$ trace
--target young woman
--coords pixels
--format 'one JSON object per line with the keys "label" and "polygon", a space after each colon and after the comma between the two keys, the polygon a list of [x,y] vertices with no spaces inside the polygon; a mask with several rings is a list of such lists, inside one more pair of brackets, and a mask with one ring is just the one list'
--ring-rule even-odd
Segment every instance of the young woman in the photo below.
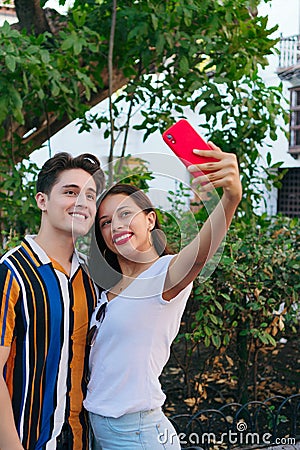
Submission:
{"label": "young woman", "polygon": [[[223,187],[223,196],[195,239],[176,255],[168,255],[155,211],[148,197],[141,191],[130,185],[115,185],[102,196],[95,221],[95,237],[101,254],[108,263],[110,271],[105,273],[106,285],[92,319],[89,340],[91,346],[90,359],[90,378],[84,406],[88,410],[94,437],[94,450],[141,449],[145,450],[180,449],[179,440],[173,427],[161,410],[165,397],[159,382],[159,377],[169,357],[170,347],[179,329],[181,318],[195,278],[217,249],[225,235],[241,197],[241,186],[236,156],[223,152],[210,142],[211,151],[194,151],[200,155],[216,157],[218,161],[188,168],[191,172],[203,170],[207,173],[205,177],[199,177],[194,181],[202,184],[204,190]],[[102,269],[91,257],[91,271],[95,274],[98,267]]]}

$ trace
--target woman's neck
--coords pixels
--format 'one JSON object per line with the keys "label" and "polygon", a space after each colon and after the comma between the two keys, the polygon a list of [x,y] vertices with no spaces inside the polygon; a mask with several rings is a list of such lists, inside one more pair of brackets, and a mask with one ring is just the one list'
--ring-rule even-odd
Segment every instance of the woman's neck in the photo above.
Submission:
{"label": "woman's neck", "polygon": [[119,255],[118,260],[121,270],[123,278],[124,277],[136,278],[139,274],[151,266],[159,257],[159,256],[154,248],[151,248],[148,252],[144,252],[141,257],[137,260],[133,260],[125,258]]}
{"label": "woman's neck", "polygon": [[153,263],[159,259],[159,255],[155,251],[151,253],[151,259],[148,252],[147,258],[143,258],[142,261],[132,261],[119,256],[118,255],[118,259],[122,274],[122,278],[118,281],[116,285],[109,289],[107,296],[108,302],[122,293],[140,274],[148,269]]}

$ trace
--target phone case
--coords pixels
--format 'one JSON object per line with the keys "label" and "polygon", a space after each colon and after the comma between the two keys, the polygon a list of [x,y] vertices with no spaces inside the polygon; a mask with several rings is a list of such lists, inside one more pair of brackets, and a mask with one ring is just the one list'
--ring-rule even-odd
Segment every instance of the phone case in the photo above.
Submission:
{"label": "phone case", "polygon": [[[174,153],[178,156],[185,166],[188,166],[192,164],[198,164],[210,162],[217,162],[218,160],[214,158],[200,156],[193,153],[194,149],[206,150],[211,150],[209,146],[186,119],[181,119],[165,131],[162,136],[164,140]],[[194,172],[190,174],[196,177],[202,174],[201,172]]]}

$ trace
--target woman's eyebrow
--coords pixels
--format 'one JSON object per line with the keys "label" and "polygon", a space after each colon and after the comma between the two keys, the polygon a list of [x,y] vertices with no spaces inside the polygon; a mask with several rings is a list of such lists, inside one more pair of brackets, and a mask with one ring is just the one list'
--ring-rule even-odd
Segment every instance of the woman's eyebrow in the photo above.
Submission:
{"label": "woman's eyebrow", "polygon": [[99,219],[99,221],[103,219],[108,217],[108,215],[104,215],[100,217],[99,217],[98,221]]}
{"label": "woman's eyebrow", "polygon": [[[128,208],[130,207],[126,205],[123,206],[121,206],[115,210],[117,211],[115,212],[118,212],[123,209]],[[100,220],[108,217],[108,215],[104,215],[98,218],[100,219],[97,220],[101,221]]]}

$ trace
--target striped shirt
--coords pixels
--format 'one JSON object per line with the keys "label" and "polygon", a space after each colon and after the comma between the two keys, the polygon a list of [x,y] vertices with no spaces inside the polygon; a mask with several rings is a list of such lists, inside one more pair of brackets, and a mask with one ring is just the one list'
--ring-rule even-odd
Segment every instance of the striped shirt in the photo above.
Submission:
{"label": "striped shirt", "polygon": [[56,261],[50,259],[32,237],[27,236],[19,246],[5,254],[0,261],[0,346],[12,346],[4,372],[4,376],[11,396],[15,422],[22,443],[25,450],[51,450],[56,448],[56,439],[60,432],[64,423],[68,423],[72,432],[73,442],[73,450],[86,450],[88,446],[88,433],[86,416],[81,405],[86,392],[85,372],[88,360],[86,337],[90,318],[97,300],[97,291],[90,278],[80,264],[77,255],[73,255],[71,272],[69,276]]}

